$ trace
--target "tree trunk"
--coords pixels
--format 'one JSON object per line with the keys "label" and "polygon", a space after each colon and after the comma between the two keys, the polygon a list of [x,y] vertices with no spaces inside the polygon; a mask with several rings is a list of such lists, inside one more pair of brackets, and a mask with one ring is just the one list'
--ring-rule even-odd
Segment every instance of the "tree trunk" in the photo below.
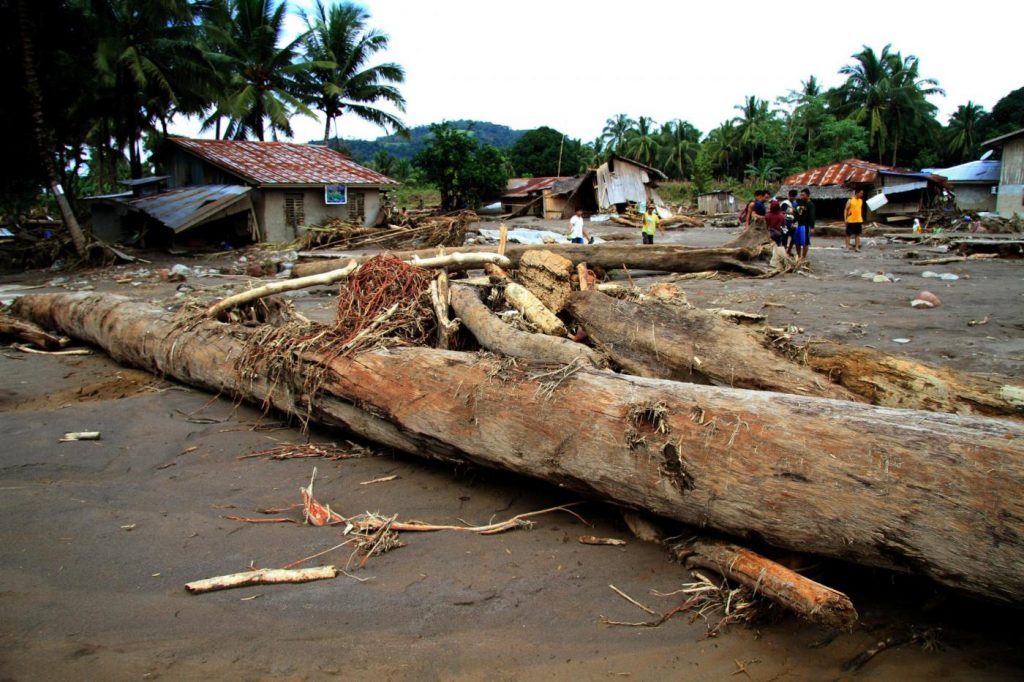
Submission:
{"label": "tree trunk", "polygon": [[569,365],[581,360],[587,365],[601,367],[607,364],[601,355],[589,347],[564,338],[520,331],[507,324],[492,313],[488,307],[481,302],[475,290],[464,286],[452,286],[451,291],[451,305],[461,322],[473,335],[483,348],[512,357],[528,359],[536,362],[563,365]]}
{"label": "tree trunk", "polygon": [[33,344],[44,350],[53,350],[64,346],[61,339],[48,333],[37,325],[13,317],[0,312],[0,337],[8,336],[13,337],[25,342]]}
{"label": "tree trunk", "polygon": [[858,399],[854,394],[797,363],[767,351],[755,337],[743,328],[711,312],[677,305],[667,305],[655,302],[640,304],[614,298],[596,290],[573,293],[568,310],[582,325],[594,343],[625,371],[638,376],[840,399]]}
{"label": "tree trunk", "polygon": [[[759,275],[765,273],[762,269],[746,262],[758,257],[761,249],[735,248],[696,248],[677,246],[618,244],[586,245],[577,244],[531,245],[509,244],[505,254],[516,268],[524,254],[532,250],[546,250],[569,259],[575,264],[586,262],[590,268],[644,270],[687,273],[717,270]],[[320,273],[343,267],[351,258],[342,258],[297,264],[293,269],[294,276],[299,277]],[[437,246],[433,248],[390,252],[396,257],[407,260],[415,256],[429,256],[437,254]],[[496,251],[495,245],[458,247],[462,252]],[[372,255],[354,257],[358,264],[369,259]]]}
{"label": "tree trunk", "polygon": [[25,84],[32,112],[35,141],[47,179],[48,185],[56,200],[77,255],[84,259],[87,255],[86,240],[70,204],[59,182],[52,155],[53,147],[51,137],[46,128],[43,112],[42,93],[36,72],[30,22],[24,0],[17,0],[17,8]]}
{"label": "tree trunk", "polygon": [[[630,377],[586,368],[545,378],[480,355],[419,348],[378,350],[327,362],[305,355],[293,372],[271,383],[262,375],[242,375],[234,365],[244,349],[244,329],[207,321],[185,328],[159,308],[114,295],[71,293],[23,296],[14,303],[17,313],[106,349],[115,359],[215,391],[296,413],[309,401],[312,418],[410,453],[452,461],[469,461],[526,474],[641,510],[782,547],[880,567],[925,574],[943,584],[998,601],[1024,605],[1024,425],[1014,421],[881,408],[856,403]],[[321,391],[306,397],[301,389],[308,371],[325,372]]]}
{"label": "tree trunk", "polygon": [[857,347],[826,340],[814,340],[800,348],[800,356],[808,365],[872,404],[898,408],[1002,417],[1024,417],[1024,383],[997,375],[979,375],[917,362],[912,359],[862,347]]}

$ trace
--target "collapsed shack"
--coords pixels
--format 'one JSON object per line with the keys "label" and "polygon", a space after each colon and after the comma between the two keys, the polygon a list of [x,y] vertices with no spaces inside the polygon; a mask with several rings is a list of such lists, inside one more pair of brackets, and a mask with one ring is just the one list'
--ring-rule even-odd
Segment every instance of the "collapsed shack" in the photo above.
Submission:
{"label": "collapsed shack", "polygon": [[[1024,479],[1024,424],[1015,420],[893,409],[846,400],[731,388],[727,358],[710,386],[610,372],[578,363],[547,365],[415,346],[429,335],[423,287],[408,288],[413,274],[390,267],[378,270],[386,276],[356,286],[345,310],[357,304],[356,327],[303,326],[301,333],[242,328],[199,317],[181,320],[151,306],[118,296],[83,294],[19,297],[17,314],[104,348],[117,360],[348,431],[415,455],[446,461],[470,462],[530,475],[634,509],[780,547],[883,568],[926,575],[947,586],[998,601],[1020,604],[1024,586],[1024,503],[1018,494]],[[389,335],[383,325],[396,320],[419,319],[399,335]],[[711,373],[715,357],[695,351],[689,361]],[[401,299],[416,305],[418,316],[397,316]]]}

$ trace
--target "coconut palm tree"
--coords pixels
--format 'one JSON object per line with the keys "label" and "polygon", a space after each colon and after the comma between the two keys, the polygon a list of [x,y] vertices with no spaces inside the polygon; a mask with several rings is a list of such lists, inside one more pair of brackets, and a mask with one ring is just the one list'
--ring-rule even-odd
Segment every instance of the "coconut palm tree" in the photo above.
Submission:
{"label": "coconut palm tree", "polygon": [[346,112],[385,128],[405,133],[407,129],[398,117],[373,105],[379,102],[389,104],[402,113],[405,109],[405,100],[395,85],[404,82],[404,69],[394,62],[369,66],[368,62],[378,53],[388,49],[389,37],[376,29],[367,29],[366,24],[370,16],[364,8],[348,2],[326,7],[321,0],[317,0],[313,17],[305,16],[308,31],[305,43],[306,53],[310,60],[324,66],[315,66],[301,78],[307,89],[308,103],[325,116],[324,145],[328,142],[332,124]]}
{"label": "coconut palm tree", "polygon": [[225,76],[224,90],[207,125],[211,126],[222,117],[228,118],[225,138],[244,139],[251,136],[264,141],[268,131],[275,140],[278,133],[291,137],[290,118],[295,112],[316,119],[316,114],[303,102],[298,78],[325,64],[298,60],[299,51],[309,33],[304,32],[283,44],[284,23],[287,6],[285,0],[275,5],[273,0],[228,0],[225,13],[218,13],[221,24],[210,23],[206,29],[215,57],[215,63]]}
{"label": "coconut palm tree", "polygon": [[608,151],[619,153],[623,150],[623,145],[627,136],[637,126],[636,121],[625,114],[619,114],[611,118],[607,119],[602,134],[602,138],[609,143],[607,146]]}
{"label": "coconut palm tree", "polygon": [[656,161],[659,149],[659,139],[655,129],[657,125],[651,117],[640,116],[636,123],[636,127],[628,133],[624,143],[625,153],[635,160],[648,165],[653,165]]}
{"label": "coconut palm tree", "polygon": [[94,97],[111,123],[111,131],[119,147],[128,151],[132,177],[141,177],[140,142],[144,132],[155,129],[155,123],[162,119],[166,125],[167,113],[175,107],[197,109],[203,86],[210,80],[211,68],[197,42],[196,6],[186,0],[94,0],[87,4],[87,17],[91,26],[97,33],[95,60],[96,77]]}
{"label": "coconut palm tree", "polygon": [[947,129],[948,140],[947,145],[947,151],[955,161],[962,162],[975,156],[978,148],[979,132],[987,115],[984,108],[980,105],[968,100],[967,104],[960,105],[954,114],[950,117]]}
{"label": "coconut palm tree", "polygon": [[898,52],[893,52],[890,45],[886,45],[879,54],[866,45],[861,52],[852,55],[855,63],[842,66],[838,73],[848,76],[846,82],[831,94],[837,115],[846,115],[858,122],[869,131],[869,142],[879,162],[891,150],[894,165],[901,142],[909,130],[920,125],[922,120],[933,115],[935,108],[927,101],[926,96],[944,93],[935,80],[919,78],[919,59],[912,55],[905,58]]}
{"label": "coconut palm tree", "polygon": [[734,107],[742,113],[732,120],[736,124],[739,134],[739,142],[749,153],[750,163],[754,162],[758,151],[763,152],[769,122],[774,118],[775,114],[767,100],[762,100],[754,96],[747,96],[743,103]]}
{"label": "coconut palm tree", "polygon": [[695,159],[699,148],[700,131],[688,122],[677,119],[663,125],[660,136],[661,158],[661,163],[668,173],[677,179],[685,180],[690,177]]}

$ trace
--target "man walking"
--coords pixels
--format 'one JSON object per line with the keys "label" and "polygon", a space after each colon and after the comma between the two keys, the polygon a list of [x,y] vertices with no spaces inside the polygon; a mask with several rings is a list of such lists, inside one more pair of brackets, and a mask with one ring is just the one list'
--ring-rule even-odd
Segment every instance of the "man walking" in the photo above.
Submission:
{"label": "man walking", "polygon": [[652,201],[648,204],[646,212],[643,214],[642,235],[642,244],[653,244],[656,230],[660,228],[662,234],[665,234],[665,228],[660,225],[661,220]]}
{"label": "man walking", "polygon": [[570,242],[574,244],[584,244],[588,242],[590,238],[589,232],[585,227],[582,208],[577,208],[574,216],[570,219],[569,226],[570,230],[569,235]]}
{"label": "man walking", "polygon": [[806,261],[813,230],[815,226],[816,214],[815,206],[810,197],[809,188],[800,190],[796,211],[796,221],[797,225],[794,236],[793,243],[796,248],[797,256],[800,261]]}
{"label": "man walking", "polygon": [[863,189],[856,189],[852,198],[847,201],[844,212],[846,225],[845,236],[845,250],[850,251],[851,236],[853,237],[855,246],[854,250],[860,253],[861,237],[863,226]]}

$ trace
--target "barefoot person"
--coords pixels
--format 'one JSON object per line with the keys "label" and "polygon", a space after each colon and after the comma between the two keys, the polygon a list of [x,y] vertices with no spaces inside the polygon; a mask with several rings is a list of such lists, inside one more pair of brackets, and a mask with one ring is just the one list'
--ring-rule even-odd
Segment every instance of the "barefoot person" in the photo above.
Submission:
{"label": "barefoot person", "polygon": [[852,236],[854,239],[854,250],[858,252],[861,250],[861,237],[863,226],[863,197],[864,193],[862,189],[857,189],[852,197],[846,202],[844,213],[846,225],[845,236],[845,250],[850,250]]}

